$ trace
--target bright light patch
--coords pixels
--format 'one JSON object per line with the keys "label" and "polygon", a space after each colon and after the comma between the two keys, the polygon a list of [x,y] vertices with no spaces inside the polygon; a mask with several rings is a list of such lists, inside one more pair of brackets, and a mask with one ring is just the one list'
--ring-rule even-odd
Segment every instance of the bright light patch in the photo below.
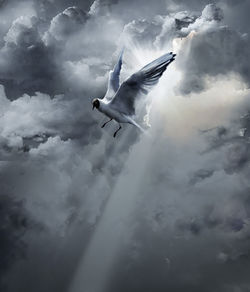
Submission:
{"label": "bright light patch", "polygon": [[[152,90],[147,97],[147,107],[148,113],[145,118],[146,123],[154,128],[160,123],[164,123],[165,134],[170,138],[182,140],[188,139],[200,130],[227,124],[238,115],[240,110],[246,101],[249,91],[237,75],[233,74],[226,76],[219,76],[219,78],[206,78],[207,89],[200,93],[193,93],[187,96],[180,95],[178,91],[182,76],[182,72],[176,68],[175,61],[169,66],[160,79],[158,84]],[[172,50],[153,50],[148,48],[144,48],[134,45],[133,48],[130,48],[133,53],[131,58],[127,58],[134,64],[129,66],[134,69],[132,73],[164,54]],[[192,31],[187,37],[182,39],[178,38],[173,40],[172,44],[173,52],[177,54],[176,60],[178,58],[178,54],[189,38],[193,38],[196,33]]]}

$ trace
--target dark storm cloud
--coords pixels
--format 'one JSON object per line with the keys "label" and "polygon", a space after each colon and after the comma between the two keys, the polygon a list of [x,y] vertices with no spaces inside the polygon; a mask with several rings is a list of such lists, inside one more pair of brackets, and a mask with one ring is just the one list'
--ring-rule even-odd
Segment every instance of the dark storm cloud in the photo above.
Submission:
{"label": "dark storm cloud", "polygon": [[208,32],[200,33],[194,36],[193,39],[187,42],[187,46],[190,46],[188,52],[189,52],[185,57],[185,52],[180,52],[182,56],[178,62],[185,63],[185,67],[186,73],[183,78],[181,84],[181,90],[184,94],[188,94],[193,91],[198,92],[202,91],[206,86],[206,76],[216,76],[222,74],[237,73],[243,78],[245,82],[249,83],[249,75],[250,69],[245,61],[245,60],[249,58],[249,41],[243,36],[227,27],[222,27]]}
{"label": "dark storm cloud", "polygon": [[68,39],[66,38],[73,33],[77,32],[80,28],[81,29],[87,19],[87,15],[84,11],[79,8],[75,7],[68,7],[62,12],[58,14],[54,17],[52,19],[48,30],[45,34],[44,39],[46,44],[49,45],[53,45],[53,43],[58,43],[59,46],[62,46],[64,41]]}
{"label": "dark storm cloud", "polygon": [[228,0],[224,0],[223,2],[222,0],[222,5],[224,12],[225,20],[228,24],[229,25],[235,28],[241,32],[242,33],[249,32],[249,31],[248,10],[250,9],[250,5],[249,1],[245,0],[237,1]]}
{"label": "dark storm cloud", "polygon": [[[0,272],[1,276],[0,281],[0,288],[4,290],[8,289],[4,280],[3,276],[6,272],[17,260],[24,259],[26,256],[26,243],[24,239],[25,234],[30,231],[33,230],[38,232],[42,230],[42,226],[38,223],[34,221],[30,215],[26,210],[22,201],[15,198],[9,193],[9,190],[1,185],[0,208],[1,227],[0,228],[1,242],[0,240],[1,254],[1,259]],[[2,169],[0,175],[2,178]]]}
{"label": "dark storm cloud", "polygon": [[[6,165],[2,170],[4,174],[1,185],[13,188],[13,197],[24,201],[20,211],[25,207],[29,212],[28,219],[34,217],[44,228],[37,234],[25,227],[26,233],[21,238],[26,244],[23,249],[17,250],[17,256],[24,250],[27,254],[27,259],[17,260],[11,273],[6,276],[9,291],[21,291],[30,290],[43,291],[48,290],[65,291],[73,275],[83,248],[100,216],[114,184],[115,178],[119,175],[130,146],[128,143],[121,145],[119,159],[111,157],[116,150],[110,133],[114,124],[107,129],[105,138],[101,140],[100,117],[97,113],[91,111],[91,98],[101,96],[105,90],[108,69],[112,67],[112,54],[96,44],[89,44],[85,38],[90,30],[99,34],[100,44],[108,46],[113,42],[115,35],[109,40],[106,35],[98,31],[100,25],[105,24],[105,19],[98,25],[98,12],[88,16],[78,7],[69,7],[55,15],[45,26],[39,16],[19,18],[13,22],[5,36],[2,51],[2,84],[6,87],[1,86],[1,160],[6,161]],[[51,261],[51,268],[48,268],[46,259],[59,248],[61,250],[60,255]],[[56,272],[58,278],[63,277],[64,281],[48,280],[49,273]],[[137,139],[138,133],[127,134],[131,145]],[[15,246],[9,245],[7,257],[14,252]],[[62,253],[67,256],[68,266],[63,265],[65,258]],[[84,46],[76,40],[83,37]],[[112,51],[116,48],[116,44],[112,44]],[[64,94],[55,95],[58,90]],[[35,257],[37,269],[33,266]],[[12,233],[10,226],[6,232]],[[9,263],[14,264],[14,260],[9,259]],[[91,22],[85,27],[87,20]],[[61,268],[57,265],[62,261]],[[22,272],[18,271],[20,264]],[[15,162],[14,168],[10,166]],[[7,266],[2,269],[7,270]]]}
{"label": "dark storm cloud", "polygon": [[194,35],[187,40],[183,48],[180,52],[180,56],[177,62],[185,65],[185,73],[181,82],[179,90],[186,94],[193,92],[199,92],[206,88],[206,78],[210,76],[214,77],[221,74],[226,75],[232,73],[232,72],[240,75],[247,84],[249,81],[249,75],[250,69],[246,61],[249,57],[249,41],[247,36],[240,33],[229,27],[223,25],[223,14],[222,10],[214,5],[206,6],[201,15],[195,22],[183,29],[185,32],[195,31]]}
{"label": "dark storm cloud", "polygon": [[250,150],[248,144],[240,143],[235,143],[231,145],[230,146],[228,150],[227,150],[224,168],[226,172],[231,173],[242,170],[248,163],[250,158],[249,153]]}
{"label": "dark storm cloud", "polygon": [[111,12],[113,8],[113,5],[117,4],[119,0],[95,0],[97,1],[91,0],[80,1],[78,0],[57,0],[53,1],[47,0],[37,0],[39,1],[34,1],[33,4],[40,17],[41,17],[46,20],[49,20],[56,15],[69,7],[77,7],[86,12],[90,11],[90,14],[95,14],[104,15]]}
{"label": "dark storm cloud", "polygon": [[[134,212],[128,214],[133,223],[126,228],[122,236],[126,239],[111,269],[112,273],[107,287],[101,287],[101,291],[228,291],[248,289],[249,281],[245,271],[249,270],[249,171],[248,120],[246,115],[239,123],[240,115],[236,106],[230,108],[233,118],[201,134],[188,133],[181,142],[173,136],[165,136],[166,120],[157,112],[156,127],[152,127],[153,143],[138,138],[138,132],[125,129],[117,141],[111,140],[114,124],[110,124],[104,132],[100,130],[101,116],[91,110],[91,98],[103,96],[109,70],[114,64],[121,46],[130,38],[141,48],[165,49],[172,47],[172,38],[183,38],[176,63],[183,76],[180,90],[184,93],[202,92],[214,86],[220,92],[219,85],[212,82],[216,78],[233,78],[237,73],[247,85],[249,81],[249,69],[246,61],[249,57],[249,45],[248,36],[243,34],[249,23],[245,12],[249,1],[215,1],[217,5],[202,1],[98,1],[44,1],[3,2],[0,13],[5,17],[1,27],[0,74],[2,85],[0,95],[0,156],[5,161],[1,166],[1,189],[8,190],[0,201],[1,215],[1,243],[4,261],[0,269],[10,292],[23,291],[68,291],[78,269],[83,253],[87,254],[100,224],[106,218],[104,214],[110,198],[122,194],[122,202],[133,195]],[[181,107],[179,114],[186,122],[181,129],[174,120],[167,120],[177,135],[188,130],[188,124],[201,109],[194,104],[195,111],[186,116]],[[122,72],[124,76],[133,69],[128,47]],[[106,237],[100,241],[101,251],[105,252],[107,239],[114,226],[107,226]],[[136,181],[141,165],[144,165],[141,182]],[[126,205],[117,204],[121,209],[111,211],[115,214],[125,210]],[[138,187],[132,195],[127,193],[132,184]],[[242,21],[232,18],[233,12],[244,17]],[[247,113],[249,106],[245,103],[239,112]],[[92,264],[106,261],[101,258],[95,258]],[[147,155],[139,154],[149,147]],[[128,160],[132,152],[134,159]],[[203,115],[205,120],[212,116]],[[225,108],[220,107],[222,115]],[[20,257],[25,252],[25,258]]]}
{"label": "dark storm cloud", "polygon": [[[107,133],[106,142],[99,141],[102,134],[97,121],[101,117],[92,113],[90,99],[106,90],[103,86],[108,76],[104,76],[109,68],[111,58],[92,58],[89,47],[87,52],[81,47],[80,57],[75,61],[74,48],[70,49],[72,37],[83,29],[87,17],[81,8],[65,7],[45,23],[41,16],[18,16],[5,33],[0,54],[1,64],[1,83],[5,88],[1,87],[1,160],[6,161],[2,171],[1,189],[11,188],[14,199],[22,201],[16,215],[25,213],[24,208],[28,210],[27,221],[33,217],[45,228],[39,234],[40,241],[36,242],[36,234],[25,225],[16,232],[11,224],[7,225],[2,241],[6,258],[1,264],[1,276],[15,261],[12,255],[20,255],[23,251],[27,252],[27,257],[31,262],[25,260],[17,261],[17,270],[13,269],[6,279],[9,291],[39,290],[65,290],[71,278],[84,245],[88,240],[87,236],[97,221],[114,184],[114,177],[118,175],[123,164],[123,153],[128,151],[127,146],[121,147],[121,161],[108,157],[101,162],[101,158],[114,151],[114,146]],[[61,255],[51,265],[51,271],[47,266],[46,258],[57,250],[59,246],[68,259],[68,267],[58,269],[58,260],[65,261]],[[48,272],[57,271],[58,277],[64,276],[65,281],[48,280]],[[101,64],[108,62],[108,67],[99,76],[95,73]],[[35,270],[32,263],[35,256],[42,248],[46,255],[38,256]],[[19,241],[15,244],[14,235],[20,233],[20,240],[27,244],[23,247],[19,247]],[[37,281],[31,281],[30,274],[34,279],[39,275],[43,275],[37,288]],[[5,204],[3,214],[11,215],[11,209]],[[23,274],[18,271],[18,265],[22,266]],[[74,237],[79,244],[70,243]],[[65,43],[69,43],[65,53],[64,49]],[[55,96],[58,91],[64,94]],[[131,140],[136,139],[137,133]],[[62,157],[66,158],[62,164]],[[103,50],[100,46],[97,51]],[[65,240],[60,239],[65,235]],[[85,53],[85,59],[81,59]],[[102,176],[104,170],[106,175]]]}
{"label": "dark storm cloud", "polygon": [[14,99],[24,93],[33,93],[39,90],[46,92],[55,92],[57,87],[58,81],[56,66],[56,62],[53,57],[54,55],[53,48],[49,48],[45,46],[38,31],[39,20],[35,17],[21,17],[15,20],[4,38],[5,42],[0,51],[0,59],[1,65],[0,78],[1,82],[6,88],[7,94],[9,98]]}
{"label": "dark storm cloud", "polygon": [[[230,178],[226,179],[225,175],[217,175],[201,182],[194,188],[177,185],[169,186],[175,181],[166,173],[165,178],[167,182],[163,183],[163,179],[147,193],[139,204],[142,211],[135,214],[138,229],[131,244],[130,249],[123,251],[116,267],[118,271],[110,281],[110,290],[115,291],[119,287],[121,291],[143,291],[147,286],[162,292],[168,289],[175,291],[198,291],[206,285],[206,291],[229,291],[226,286],[237,285],[241,286],[246,279],[242,274],[249,265],[247,257],[249,253],[247,242],[248,216],[249,203],[246,203],[245,198],[249,198],[248,190],[243,190],[242,194],[223,188],[218,181],[223,178],[229,183]],[[200,201],[206,202],[206,207],[198,207]],[[183,201],[183,209],[180,210],[180,200]],[[174,229],[171,228],[171,221],[174,221]],[[176,179],[182,179],[180,172]],[[187,202],[194,204],[194,209],[190,206]],[[167,205],[163,205],[164,200],[168,201]],[[191,212],[187,215],[189,208],[191,207]],[[157,169],[151,171],[155,173]]]}
{"label": "dark storm cloud", "polygon": [[0,46],[2,46],[4,42],[3,38],[9,29],[13,21],[19,17],[20,16],[32,16],[36,15],[36,13],[31,1],[2,1],[0,7],[0,24],[1,22],[0,31],[0,35],[1,37],[0,42]]}
{"label": "dark storm cloud", "polygon": [[[222,127],[207,130],[202,133],[205,137],[207,141],[210,146],[202,153],[205,154],[211,151],[215,151],[221,148],[226,151],[225,152],[223,163],[223,167],[226,173],[233,174],[231,173],[242,171],[247,168],[250,160],[249,149],[250,151],[248,140],[249,139],[248,134],[249,129],[248,120],[248,114],[237,121],[233,121],[235,122],[230,125],[230,128]],[[194,184],[201,179],[208,177],[210,173],[213,174],[213,171],[206,170],[202,170],[197,172],[191,180]]]}
{"label": "dark storm cloud", "polygon": [[200,170],[198,170],[193,176],[190,180],[190,184],[195,184],[203,180],[212,176],[214,172],[214,170],[210,170],[202,169]]}
{"label": "dark storm cloud", "polygon": [[[90,16],[80,8],[72,6],[67,8],[63,11],[57,14],[45,24],[44,20],[39,16],[21,16],[14,20],[3,39],[4,43],[0,51],[0,61],[1,65],[0,76],[1,83],[5,86],[6,91],[9,98],[14,99],[18,97],[24,93],[33,94],[37,91],[47,93],[52,95],[64,92],[68,88],[63,80],[65,72],[65,62],[75,58],[73,52],[79,52],[80,56],[88,54],[81,46],[74,47],[76,34],[81,32],[85,23]],[[70,80],[72,79],[69,72],[66,77]]]}

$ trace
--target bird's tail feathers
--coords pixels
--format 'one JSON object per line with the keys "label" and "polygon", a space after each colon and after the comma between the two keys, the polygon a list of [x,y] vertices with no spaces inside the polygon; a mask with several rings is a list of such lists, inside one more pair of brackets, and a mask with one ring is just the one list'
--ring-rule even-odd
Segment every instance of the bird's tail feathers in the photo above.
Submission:
{"label": "bird's tail feathers", "polygon": [[133,120],[131,118],[130,123],[132,124],[138,128],[141,132],[148,136],[150,136],[148,132],[144,129],[137,123]]}

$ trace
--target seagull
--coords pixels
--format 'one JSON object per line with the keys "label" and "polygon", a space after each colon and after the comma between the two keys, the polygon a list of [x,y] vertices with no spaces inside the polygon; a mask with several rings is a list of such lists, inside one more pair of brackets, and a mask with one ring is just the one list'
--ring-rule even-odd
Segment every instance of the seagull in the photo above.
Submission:
{"label": "seagull", "polygon": [[121,129],[121,123],[128,123],[133,125],[143,131],[142,127],[136,123],[134,119],[135,113],[135,102],[138,96],[142,94],[146,95],[152,87],[158,83],[159,79],[167,68],[170,63],[174,61],[176,55],[171,52],[163,55],[145,66],[128,78],[120,85],[120,73],[122,65],[123,49],[114,68],[109,73],[108,85],[106,93],[103,98],[96,98],[92,100],[93,111],[95,108],[108,117],[110,119],[101,126],[103,129],[110,121],[115,120],[119,124],[119,128],[114,132],[113,137],[115,138],[117,134]]}

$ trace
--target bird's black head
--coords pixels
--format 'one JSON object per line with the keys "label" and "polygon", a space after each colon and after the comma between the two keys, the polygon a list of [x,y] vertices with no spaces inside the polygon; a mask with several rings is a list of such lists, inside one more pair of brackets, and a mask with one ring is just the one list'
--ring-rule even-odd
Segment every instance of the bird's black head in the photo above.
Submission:
{"label": "bird's black head", "polygon": [[92,103],[93,109],[92,107],[93,111],[95,107],[96,108],[98,109],[100,105],[100,101],[96,98],[97,99],[93,99]]}

